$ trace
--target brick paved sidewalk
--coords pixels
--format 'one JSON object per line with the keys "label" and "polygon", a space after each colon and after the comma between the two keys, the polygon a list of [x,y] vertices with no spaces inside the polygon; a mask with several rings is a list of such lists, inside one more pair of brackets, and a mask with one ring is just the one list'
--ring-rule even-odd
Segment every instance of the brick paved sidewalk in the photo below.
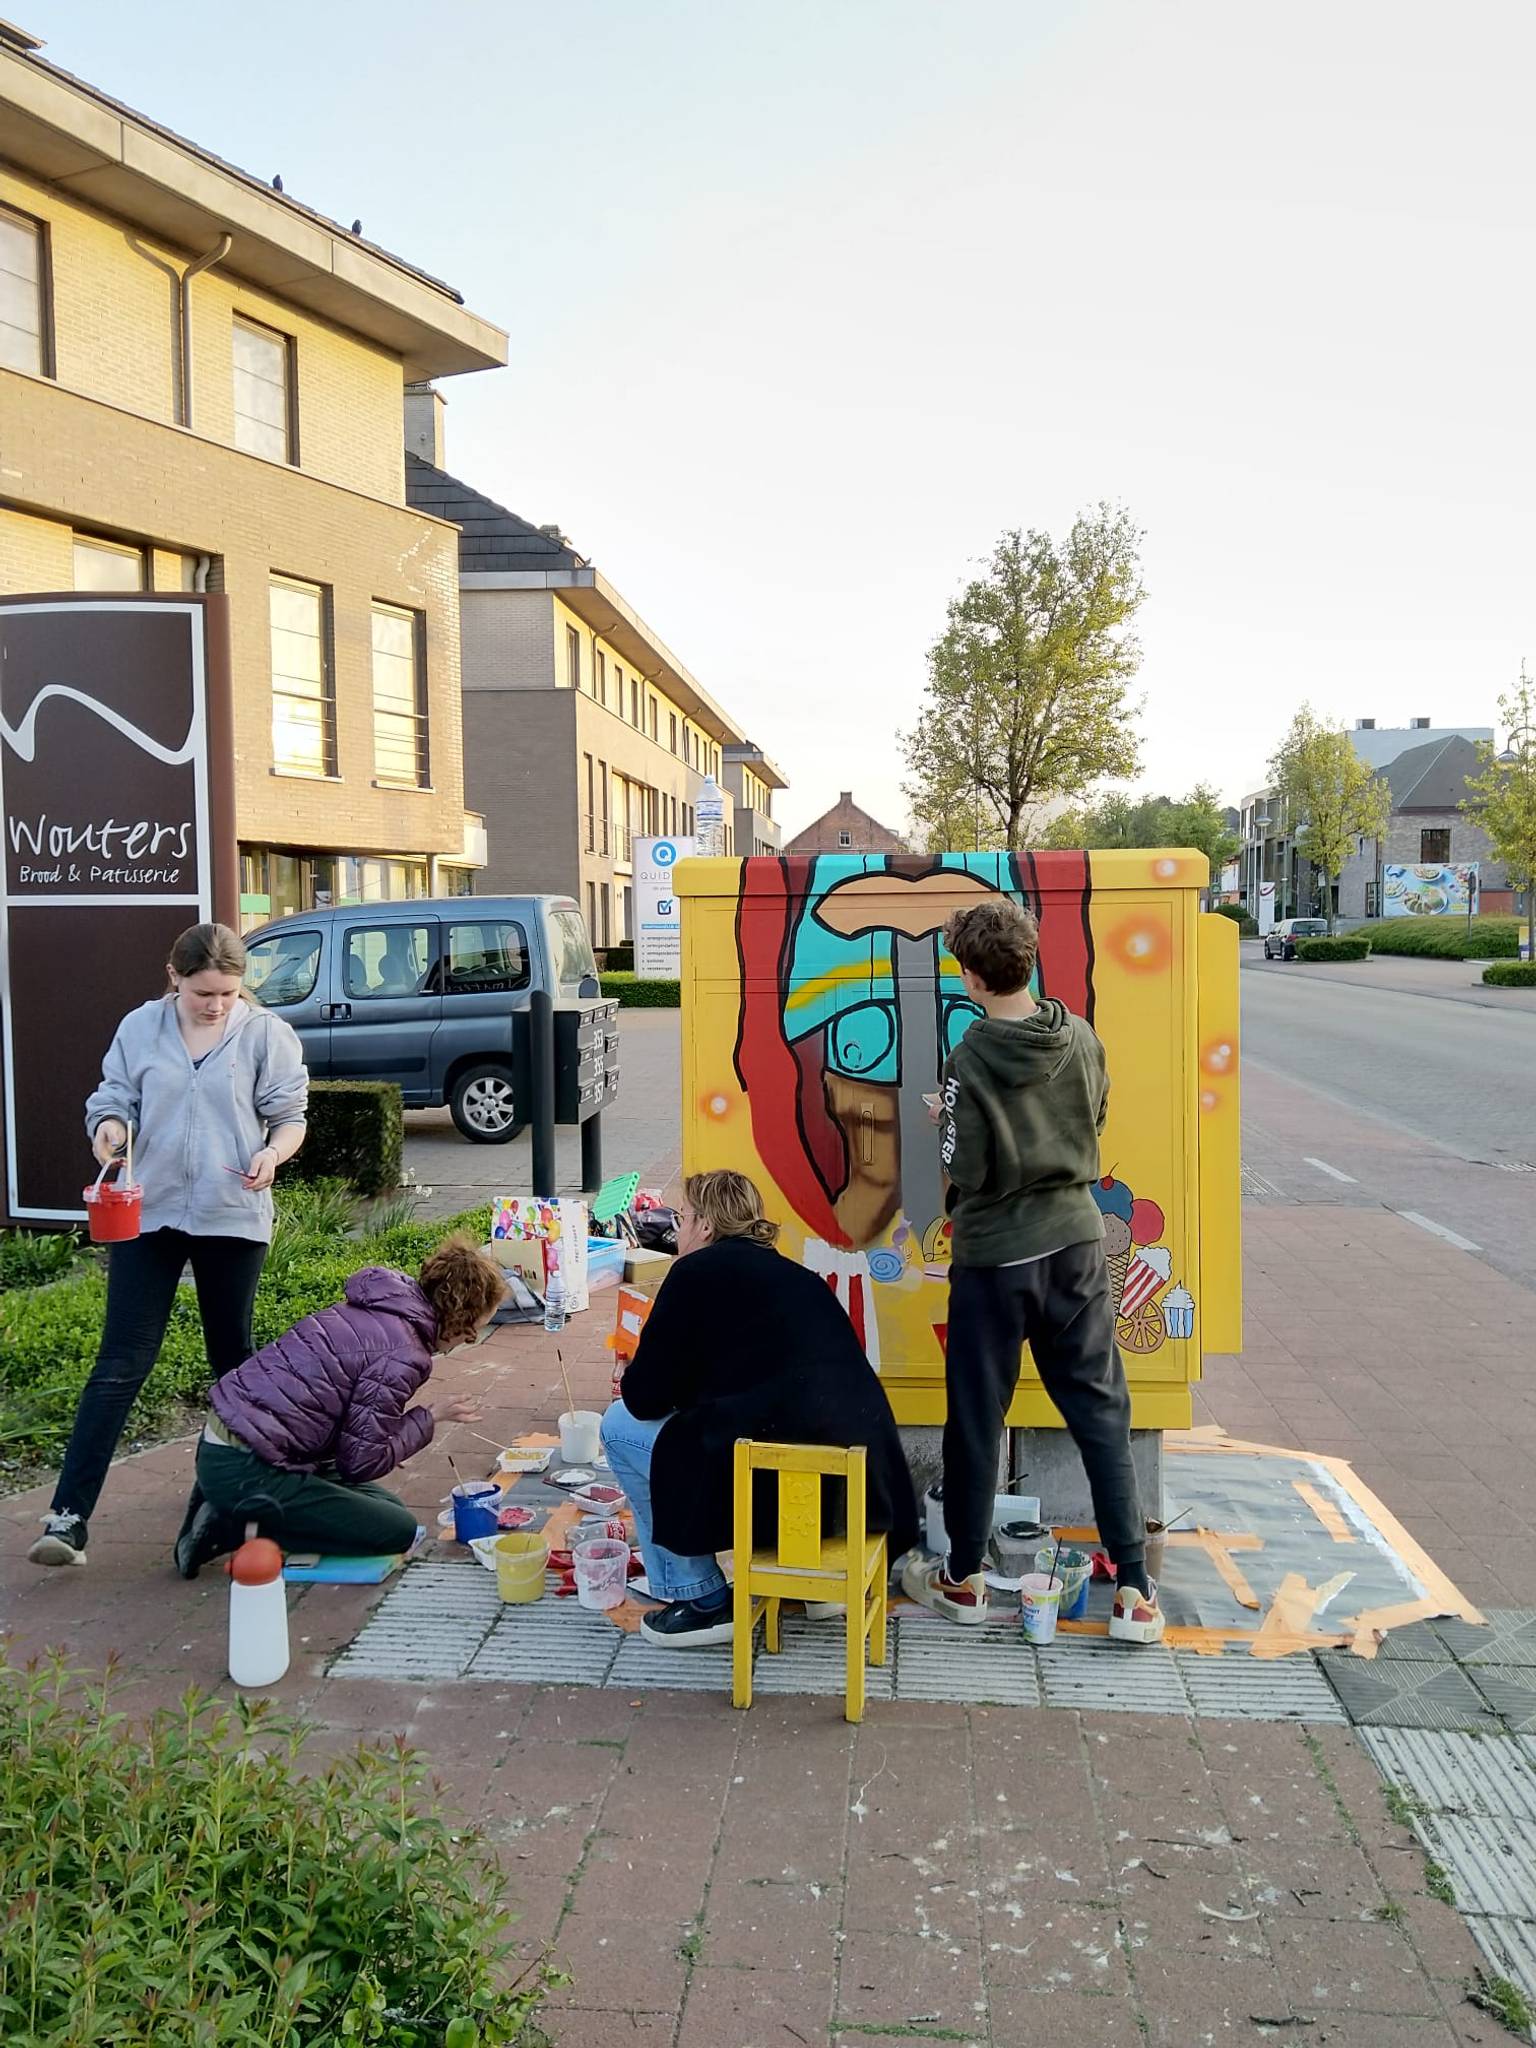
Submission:
{"label": "brick paved sidewalk", "polygon": [[[764,1698],[742,1715],[717,1693],[582,1691],[447,1682],[407,1686],[325,1677],[378,1598],[374,1589],[312,1587],[293,1599],[294,1666],[278,1693],[318,1722],[317,1755],[399,1730],[425,1751],[456,1808],[482,1823],[503,1852],[529,1948],[551,1942],[575,1979],[549,2026],[558,2048],[598,2048],[640,2037],[666,2048],[769,2048],[921,2037],[997,2047],[1260,2042],[1431,2048],[1510,2038],[1465,1997],[1480,1958],[1457,1913],[1429,1893],[1421,1849],[1389,1816],[1379,1775],[1350,1730],[1109,1713],[874,1703],[855,1732],[832,1699]],[[222,1678],[225,1581],[180,1583],[165,1556],[190,1476],[191,1446],[180,1443],[127,1459],[114,1470],[84,1572],[37,1573],[21,1559],[44,1496],[0,1501],[0,1614],[23,1652],[57,1642],[90,1663],[123,1652],[125,1704],[141,1710]],[[1271,1404],[1281,1442],[1314,1423],[1309,1389],[1348,1424],[1317,1447],[1345,1451],[1411,1527],[1425,1478],[1407,1478],[1405,1442],[1372,1468],[1375,1434],[1429,1436],[1373,1403],[1418,1418],[1414,1386],[1393,1395],[1395,1360],[1422,1386],[1455,1333],[1397,1340],[1389,1238],[1357,1241],[1329,1274],[1331,1328],[1313,1304],[1307,1343],[1275,1302],[1297,1250],[1298,1212],[1249,1212],[1254,1348],[1242,1365],[1220,1365],[1204,1398],[1216,1420],[1263,1436]],[[480,1394],[492,1438],[546,1425],[561,1403],[551,1347],[533,1333],[507,1332],[443,1369],[444,1385]],[[408,1498],[430,1520],[449,1484],[446,1452],[464,1462],[485,1452],[460,1428],[401,1474]],[[580,1399],[601,1400],[609,1380],[603,1318],[574,1321],[565,1348]],[[1521,1336],[1513,1327],[1476,1367],[1512,1392]],[[1442,1301],[1463,1282],[1415,1237],[1412,1253]],[[1335,1213],[1317,1221],[1335,1240],[1344,1221]],[[1487,1324],[1487,1269],[1474,1267]]]}

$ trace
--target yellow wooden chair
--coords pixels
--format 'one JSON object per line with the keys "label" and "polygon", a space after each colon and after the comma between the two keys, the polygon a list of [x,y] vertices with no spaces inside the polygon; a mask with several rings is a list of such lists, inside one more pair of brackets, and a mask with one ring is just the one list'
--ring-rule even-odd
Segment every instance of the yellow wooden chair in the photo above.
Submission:
{"label": "yellow wooden chair", "polygon": [[[866,1452],[863,1447],[841,1448],[762,1443],[742,1439],[736,1443],[734,1466],[734,1569],[733,1704],[741,1708],[751,1707],[754,1630],[759,1617],[766,1615],[765,1644],[771,1654],[780,1651],[780,1608],[784,1599],[845,1604],[847,1620],[846,1720],[860,1722],[865,1700],[865,1644],[875,1665],[886,1663],[888,1558],[885,1534],[869,1535],[866,1526]],[[777,1473],[777,1545],[769,1550],[753,1550],[754,1473],[767,1470]],[[846,1481],[846,1536],[829,1539],[822,1534],[822,1478],[839,1476]]]}

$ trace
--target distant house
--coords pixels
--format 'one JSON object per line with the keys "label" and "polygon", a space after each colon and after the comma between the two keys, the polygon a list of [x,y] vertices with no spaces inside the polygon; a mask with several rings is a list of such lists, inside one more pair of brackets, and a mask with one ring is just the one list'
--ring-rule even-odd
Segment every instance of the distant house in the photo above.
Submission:
{"label": "distant house", "polygon": [[855,804],[851,792],[841,792],[838,803],[790,841],[784,850],[789,854],[853,853],[858,854],[904,853],[910,850],[905,840]]}
{"label": "distant house", "polygon": [[1480,770],[1478,747],[1462,734],[1452,732],[1406,750],[1376,771],[1390,792],[1391,808],[1385,832],[1377,839],[1360,839],[1339,877],[1338,914],[1344,920],[1373,918],[1383,914],[1383,869],[1390,865],[1458,866],[1479,863],[1480,907],[1486,913],[1505,913],[1514,909],[1514,897],[1503,866],[1492,858],[1488,837],[1474,819],[1459,807],[1469,794],[1468,778]]}

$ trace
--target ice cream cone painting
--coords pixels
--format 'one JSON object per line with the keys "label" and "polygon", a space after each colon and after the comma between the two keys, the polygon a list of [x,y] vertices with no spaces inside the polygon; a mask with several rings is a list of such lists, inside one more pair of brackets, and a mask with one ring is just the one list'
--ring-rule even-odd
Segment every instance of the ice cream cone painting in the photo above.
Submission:
{"label": "ice cream cone painting", "polygon": [[[978,1015],[941,938],[950,911],[994,892],[1021,899],[1040,920],[1040,952],[1032,990],[1089,1019],[1104,1040],[1112,1083],[1098,1200],[1114,1307],[1139,1426],[1174,1426],[1189,1419],[1188,1381],[1199,1374],[1201,1303],[1214,1283],[1202,1264],[1197,1075],[1203,1022],[1198,967],[1204,943],[1199,856],[1046,852],[693,861],[678,868],[684,947],[685,1168],[735,1166],[756,1181],[782,1231],[781,1249],[823,1274],[848,1309],[903,1421],[941,1420],[951,1242],[929,1097],[940,1088],[945,1058]],[[1235,1102],[1235,954],[1230,958],[1231,1014],[1214,1020],[1232,1057],[1212,1090]],[[1014,1419],[1056,1420],[1027,1364]]]}

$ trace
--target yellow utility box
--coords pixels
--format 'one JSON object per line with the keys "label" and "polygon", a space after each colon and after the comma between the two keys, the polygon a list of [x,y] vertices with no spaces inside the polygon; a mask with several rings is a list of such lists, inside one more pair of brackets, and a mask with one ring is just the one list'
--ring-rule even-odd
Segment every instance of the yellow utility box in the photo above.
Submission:
{"label": "yellow utility box", "polygon": [[[1111,1089],[1098,1189],[1135,1429],[1185,1428],[1205,1352],[1237,1352],[1241,1343],[1237,929],[1228,918],[1200,913],[1208,862],[1194,851],[690,859],[676,870],[682,914],[683,1155],[685,1172],[732,1166],[753,1178],[782,1230],[781,1249],[828,1279],[852,1320],[903,1424],[942,1422],[950,1244],[936,1134],[923,1097],[936,1091],[944,1058],[977,1015],[940,933],[950,911],[999,892],[1025,903],[1041,921],[1036,989],[1090,1020],[1106,1046]],[[1059,1425],[1059,1418],[1026,1360],[1011,1425]]]}

